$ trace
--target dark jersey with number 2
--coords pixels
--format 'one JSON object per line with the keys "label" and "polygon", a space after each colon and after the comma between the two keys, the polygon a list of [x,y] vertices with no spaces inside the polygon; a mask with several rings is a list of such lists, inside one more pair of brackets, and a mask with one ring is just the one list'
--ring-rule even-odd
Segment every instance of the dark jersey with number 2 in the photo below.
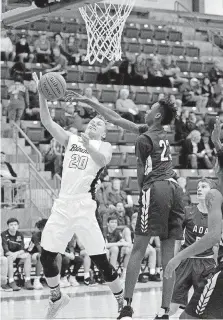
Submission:
{"label": "dark jersey with number 2", "polygon": [[[183,246],[182,244],[181,250],[183,250],[197,241],[202,237],[208,232],[208,214],[200,212],[197,206],[196,205],[192,205],[192,206],[185,207],[185,218],[183,226],[184,226],[185,230],[185,237],[184,235],[185,240]],[[205,257],[213,255],[213,249],[211,248],[202,253],[197,255],[197,257]]]}
{"label": "dark jersey with number 2", "polygon": [[146,125],[140,127],[140,135],[136,141],[135,150],[137,159],[141,160],[141,162],[145,164],[145,170],[143,182],[143,190],[147,190],[153,182],[158,181],[174,178],[176,174],[173,169],[172,163],[172,159],[170,151],[170,145],[168,140],[167,135],[164,129],[151,129]]}

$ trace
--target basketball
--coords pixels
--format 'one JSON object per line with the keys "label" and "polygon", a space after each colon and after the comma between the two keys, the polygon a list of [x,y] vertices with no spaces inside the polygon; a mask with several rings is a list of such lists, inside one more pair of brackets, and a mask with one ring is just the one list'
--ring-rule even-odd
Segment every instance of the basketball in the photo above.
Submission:
{"label": "basketball", "polygon": [[51,72],[42,76],[40,79],[38,87],[39,92],[48,100],[52,101],[57,100],[61,98],[65,95],[66,89],[66,82],[64,78],[59,74],[55,72]]}

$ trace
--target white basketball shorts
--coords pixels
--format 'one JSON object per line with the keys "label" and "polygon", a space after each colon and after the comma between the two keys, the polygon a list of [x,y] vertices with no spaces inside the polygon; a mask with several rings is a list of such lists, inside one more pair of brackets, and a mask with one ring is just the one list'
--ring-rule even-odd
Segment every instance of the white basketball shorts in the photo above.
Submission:
{"label": "white basketball shorts", "polygon": [[87,193],[83,194],[79,194],[71,197],[61,197],[55,200],[50,216],[42,233],[41,242],[41,246],[46,250],[52,252],[57,252],[64,254],[67,245],[75,233],[85,248],[88,255],[96,255],[105,253],[105,242],[96,218],[95,213],[97,207],[96,203],[91,197],[91,193]]}

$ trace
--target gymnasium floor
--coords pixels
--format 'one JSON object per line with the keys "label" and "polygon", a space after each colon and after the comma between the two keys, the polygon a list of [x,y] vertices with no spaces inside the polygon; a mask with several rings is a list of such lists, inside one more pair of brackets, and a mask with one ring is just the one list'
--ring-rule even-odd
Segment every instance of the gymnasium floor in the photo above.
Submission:
{"label": "gymnasium floor", "polygon": [[[117,319],[117,305],[115,300],[112,296],[106,285],[99,285],[92,287],[88,287],[81,285],[78,287],[72,287],[61,289],[65,292],[68,293],[71,299],[70,303],[60,312],[57,319],[71,319],[80,320],[85,319],[94,320],[98,319],[103,320]],[[18,292],[1,292],[1,319],[5,320],[24,319],[28,320],[35,319],[44,319],[48,303],[48,298],[49,290],[45,287],[44,290],[36,290],[30,291],[22,290]],[[159,283],[149,282],[144,284],[137,284],[134,296],[133,307],[135,311],[133,319],[138,320],[153,320],[160,306],[161,294],[161,284]],[[176,319],[181,312],[180,312],[170,319]]]}

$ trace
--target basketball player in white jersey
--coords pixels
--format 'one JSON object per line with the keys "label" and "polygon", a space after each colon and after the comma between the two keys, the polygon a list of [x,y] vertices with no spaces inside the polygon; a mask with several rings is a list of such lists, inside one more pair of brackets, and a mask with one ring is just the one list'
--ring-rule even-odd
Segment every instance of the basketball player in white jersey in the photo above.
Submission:
{"label": "basketball player in white jersey", "polygon": [[[123,289],[117,273],[113,266],[109,263],[106,255],[105,242],[95,216],[96,207],[95,194],[95,187],[100,174],[106,165],[110,162],[112,155],[112,146],[107,142],[102,141],[106,135],[106,125],[104,119],[97,117],[93,118],[89,123],[85,132],[78,136],[66,131],[52,120],[48,109],[47,102],[43,95],[39,94],[41,122],[44,126],[58,142],[66,148],[63,164],[63,170],[60,193],[58,199],[55,200],[52,211],[42,234],[41,244],[42,248],[41,261],[46,279],[48,285],[50,289],[50,296],[49,307],[46,318],[49,319],[55,318],[61,308],[65,306],[69,301],[69,297],[61,293],[59,284],[60,278],[58,267],[55,259],[58,253],[64,254],[68,242],[70,241],[74,233],[76,233],[88,254],[97,267],[103,274],[105,279],[118,302],[119,310],[122,308],[123,300]],[[38,78],[36,74],[32,75],[38,86]]]}

